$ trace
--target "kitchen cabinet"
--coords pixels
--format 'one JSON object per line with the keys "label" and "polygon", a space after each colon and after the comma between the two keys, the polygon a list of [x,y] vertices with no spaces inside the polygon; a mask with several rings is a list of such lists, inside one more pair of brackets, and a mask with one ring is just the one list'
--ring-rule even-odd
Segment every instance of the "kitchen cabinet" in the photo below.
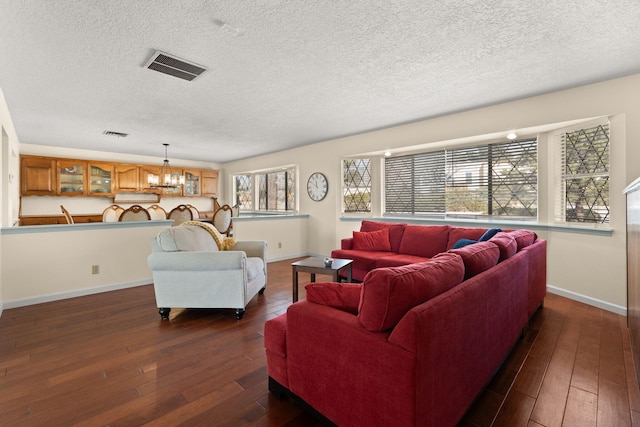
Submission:
{"label": "kitchen cabinet", "polygon": [[21,196],[45,195],[52,196],[113,196],[119,193],[154,193],[172,197],[213,197],[218,195],[218,171],[206,169],[174,169],[173,176],[185,175],[185,185],[175,188],[152,188],[148,182],[148,174],[160,175],[161,165],[146,165],[98,161],[81,159],[56,158],[40,156],[22,155],[21,160]]}
{"label": "kitchen cabinet", "polygon": [[57,160],[57,195],[72,196],[85,195],[87,187],[86,184],[86,178],[87,162],[80,160]]}
{"label": "kitchen cabinet", "polygon": [[113,189],[113,184],[114,168],[113,164],[108,163],[90,162],[88,164],[89,180],[88,178],[89,184],[88,189],[89,195],[96,196],[110,196],[114,194]]}
{"label": "kitchen cabinet", "polygon": [[183,190],[183,196],[201,196],[201,172],[196,170],[182,170],[185,177],[185,182]]}
{"label": "kitchen cabinet", "polygon": [[56,195],[56,159],[39,157],[23,156],[21,159],[21,195]]}
{"label": "kitchen cabinet", "polygon": [[115,185],[114,192],[129,192],[134,193],[138,191],[139,185],[139,169],[138,165],[128,164],[117,164],[115,167]]}
{"label": "kitchen cabinet", "polygon": [[203,170],[201,175],[202,179],[201,185],[202,187],[202,196],[207,197],[218,197],[218,180],[219,172],[212,170]]}

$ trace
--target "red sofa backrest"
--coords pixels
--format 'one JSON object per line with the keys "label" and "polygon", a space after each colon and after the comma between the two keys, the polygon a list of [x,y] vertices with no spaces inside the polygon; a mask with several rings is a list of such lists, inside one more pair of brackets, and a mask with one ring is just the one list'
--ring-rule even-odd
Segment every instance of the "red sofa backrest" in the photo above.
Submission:
{"label": "red sofa backrest", "polygon": [[448,253],[443,253],[425,262],[398,267],[379,268],[371,271],[366,275],[362,284],[362,289],[358,314],[359,321],[368,331],[383,331],[393,328],[410,309],[424,302],[462,282],[465,269],[462,259],[459,255]]}

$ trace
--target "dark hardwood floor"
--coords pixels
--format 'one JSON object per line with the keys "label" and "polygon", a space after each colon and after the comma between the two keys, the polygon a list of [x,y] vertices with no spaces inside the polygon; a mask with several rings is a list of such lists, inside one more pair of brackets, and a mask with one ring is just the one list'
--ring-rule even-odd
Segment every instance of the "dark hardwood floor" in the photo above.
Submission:
{"label": "dark hardwood floor", "polygon": [[[0,425],[5,426],[100,426],[318,426],[319,422],[292,402],[275,398],[267,391],[267,375],[263,345],[263,325],[266,320],[285,312],[291,300],[291,269],[289,260],[269,264],[268,291],[250,301],[244,320],[236,321],[233,310],[172,310],[170,321],[161,321],[156,309],[152,285],[19,308],[5,310],[0,319]],[[543,308],[536,313],[523,339],[518,342],[500,370],[460,423],[464,426],[623,426],[640,425],[640,394],[634,371],[625,318],[614,314],[554,295],[548,295]],[[308,275],[301,273],[301,283],[308,283]]]}

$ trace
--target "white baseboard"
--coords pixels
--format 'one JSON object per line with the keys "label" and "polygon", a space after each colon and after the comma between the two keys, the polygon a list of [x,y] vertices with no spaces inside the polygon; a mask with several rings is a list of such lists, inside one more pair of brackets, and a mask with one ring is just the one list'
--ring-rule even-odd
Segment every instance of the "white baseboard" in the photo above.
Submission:
{"label": "white baseboard", "polygon": [[26,306],[48,302],[66,299],[111,291],[139,286],[145,285],[153,283],[152,278],[140,280],[114,284],[65,292],[56,293],[21,299],[6,301],[0,303],[0,317],[2,312],[2,308],[8,309]]}
{"label": "white baseboard", "polygon": [[570,291],[549,285],[547,285],[547,291],[553,294],[559,295],[570,299],[612,312],[623,316],[627,316],[627,308],[616,304],[614,304]]}

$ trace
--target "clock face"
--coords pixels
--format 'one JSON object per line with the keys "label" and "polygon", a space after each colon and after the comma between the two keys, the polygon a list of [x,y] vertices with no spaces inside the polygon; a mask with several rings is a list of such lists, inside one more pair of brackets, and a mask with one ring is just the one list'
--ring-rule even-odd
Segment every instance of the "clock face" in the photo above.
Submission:
{"label": "clock face", "polygon": [[314,172],[309,178],[307,184],[307,188],[308,194],[311,199],[315,201],[319,201],[323,200],[326,196],[328,191],[328,183],[327,179],[325,175],[319,172]]}

